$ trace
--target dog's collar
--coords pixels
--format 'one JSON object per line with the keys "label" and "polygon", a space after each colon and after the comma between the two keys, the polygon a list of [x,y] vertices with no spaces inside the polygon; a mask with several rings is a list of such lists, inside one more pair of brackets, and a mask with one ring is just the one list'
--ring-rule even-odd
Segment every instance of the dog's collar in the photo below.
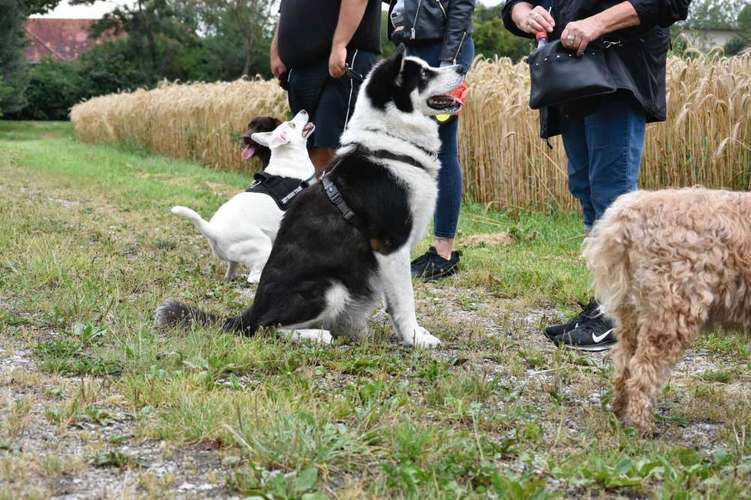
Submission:
{"label": "dog's collar", "polygon": [[[378,149],[374,150],[370,149],[358,142],[349,142],[341,145],[343,146],[341,147],[352,146],[358,150],[364,155],[369,156],[377,160],[387,160],[398,161],[413,166],[422,170],[427,171],[426,166],[413,158],[407,155],[396,154],[384,149]],[[436,155],[429,155],[435,159]]]}
{"label": "dog's collar", "polygon": [[369,132],[378,134],[382,134],[394,139],[404,142],[416,148],[424,153],[431,158],[436,159],[438,154],[436,151],[432,151],[421,145],[409,140],[390,133],[391,132],[377,128],[367,127],[362,130]]}

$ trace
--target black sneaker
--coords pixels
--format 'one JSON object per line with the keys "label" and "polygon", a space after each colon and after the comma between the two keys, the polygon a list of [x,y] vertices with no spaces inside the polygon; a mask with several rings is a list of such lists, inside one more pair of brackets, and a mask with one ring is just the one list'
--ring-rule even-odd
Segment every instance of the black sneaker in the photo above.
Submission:
{"label": "black sneaker", "polygon": [[586,321],[592,319],[599,317],[602,313],[599,309],[599,303],[593,299],[587,304],[579,304],[583,310],[570,320],[562,324],[553,325],[545,328],[544,333],[547,338],[554,341],[556,337],[573,330]]}
{"label": "black sneaker", "polygon": [[461,253],[458,251],[453,251],[450,260],[444,258],[438,254],[435,248],[431,246],[427,252],[413,260],[411,264],[411,273],[413,277],[417,277],[427,281],[432,281],[444,278],[452,275],[457,272]]}
{"label": "black sneaker", "polygon": [[616,342],[613,322],[608,318],[602,314],[597,317],[592,319],[587,319],[572,330],[564,333],[553,339],[553,342],[559,347],[564,346],[585,351],[601,351],[606,350],[613,346]]}

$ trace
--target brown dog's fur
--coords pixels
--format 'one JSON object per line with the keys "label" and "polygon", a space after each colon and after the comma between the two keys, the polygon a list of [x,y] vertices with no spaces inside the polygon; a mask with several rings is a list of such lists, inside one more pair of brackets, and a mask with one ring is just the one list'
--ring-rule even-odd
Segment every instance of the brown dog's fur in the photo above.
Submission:
{"label": "brown dog's fur", "polygon": [[242,138],[245,146],[249,146],[255,148],[255,157],[258,158],[261,164],[261,170],[265,169],[268,165],[270,160],[271,152],[269,148],[254,141],[251,136],[255,132],[269,132],[274,130],[282,123],[279,119],[269,116],[260,116],[252,119],[249,123],[246,131]]}
{"label": "brown dog's fur", "polygon": [[584,255],[593,277],[595,294],[608,314],[615,320],[618,343],[613,353],[616,372],[613,410],[620,419],[635,426],[645,433],[651,432],[654,400],[675,364],[692,341],[711,323],[734,324],[751,328],[751,194],[693,188],[652,192],[640,191],[622,196],[609,208],[585,241]]}

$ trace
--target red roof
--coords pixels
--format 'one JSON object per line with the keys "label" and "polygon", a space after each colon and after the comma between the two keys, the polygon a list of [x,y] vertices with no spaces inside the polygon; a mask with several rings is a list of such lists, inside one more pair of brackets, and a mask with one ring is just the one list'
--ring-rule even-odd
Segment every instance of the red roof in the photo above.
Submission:
{"label": "red roof", "polygon": [[25,53],[26,59],[31,62],[38,62],[45,57],[50,57],[60,60],[71,60],[76,59],[84,52],[100,41],[90,39],[88,31],[96,19],[67,19],[31,18],[26,21],[25,29],[29,43]]}

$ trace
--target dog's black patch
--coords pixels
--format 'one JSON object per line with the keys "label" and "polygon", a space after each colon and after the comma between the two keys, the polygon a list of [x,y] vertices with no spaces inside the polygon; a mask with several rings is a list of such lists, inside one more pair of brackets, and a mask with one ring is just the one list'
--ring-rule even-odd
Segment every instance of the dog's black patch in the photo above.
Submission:
{"label": "dog's black patch", "polygon": [[269,132],[275,130],[281,123],[279,119],[269,116],[261,116],[252,119],[248,125],[247,130],[243,136],[243,143],[247,146],[255,148],[255,156],[261,161],[262,169],[266,168],[270,161],[271,151],[267,146],[259,144],[251,138],[251,134],[259,132]]}
{"label": "dog's black patch", "polygon": [[376,108],[383,110],[389,102],[393,102],[399,110],[408,113],[414,112],[414,108],[410,98],[410,93],[416,89],[423,90],[428,84],[432,78],[436,76],[436,72],[414,61],[405,59],[405,50],[402,44],[394,55],[377,66],[373,71],[370,82],[366,90],[368,96]]}
{"label": "dog's black patch", "polygon": [[[410,156],[402,154],[393,153],[390,151],[381,149],[375,150],[370,150],[360,147],[359,151],[363,154],[371,157],[375,157],[384,160],[393,160],[408,164],[420,169],[425,170],[425,165],[416,159]],[[431,156],[434,156],[434,154],[425,149],[410,142],[406,141],[413,145],[414,145]],[[349,143],[341,145],[344,146],[350,144]]]}

